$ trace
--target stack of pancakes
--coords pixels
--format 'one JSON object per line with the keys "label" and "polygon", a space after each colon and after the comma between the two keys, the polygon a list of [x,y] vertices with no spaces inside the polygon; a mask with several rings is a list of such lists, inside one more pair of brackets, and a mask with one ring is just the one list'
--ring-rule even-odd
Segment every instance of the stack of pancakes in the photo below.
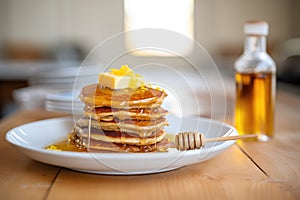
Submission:
{"label": "stack of pancakes", "polygon": [[158,88],[154,88],[147,86],[142,86],[135,89],[131,88],[117,89],[112,89],[104,87],[99,84],[93,84],[83,88],[80,95],[81,101],[85,103],[84,114],[77,122],[73,131],[73,139],[77,143],[91,151],[95,150],[123,152],[141,152],[166,151],[168,147],[168,141],[165,137],[166,133],[163,127],[169,125],[166,119],[167,111],[160,106],[167,95],[164,91]]}

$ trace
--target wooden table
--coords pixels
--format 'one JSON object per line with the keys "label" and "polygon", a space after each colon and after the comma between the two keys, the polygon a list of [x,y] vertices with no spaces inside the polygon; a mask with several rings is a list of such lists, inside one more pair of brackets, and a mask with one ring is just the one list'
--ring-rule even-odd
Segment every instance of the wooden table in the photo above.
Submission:
{"label": "wooden table", "polygon": [[[279,90],[277,101],[276,124],[276,133],[274,139],[266,143],[256,142],[241,142],[235,144],[220,155],[203,163],[196,164],[172,171],[158,174],[129,176],[113,176],[82,173],[63,168],[48,165],[31,160],[15,149],[4,139],[5,133],[10,129],[22,124],[38,120],[62,116],[58,113],[52,113],[41,110],[34,110],[30,111],[20,110],[0,121],[0,127],[1,134],[0,143],[0,199],[46,199],[50,200],[65,199],[126,199],[212,199],[288,199],[300,199],[300,97]],[[227,120],[231,122],[230,113]]]}

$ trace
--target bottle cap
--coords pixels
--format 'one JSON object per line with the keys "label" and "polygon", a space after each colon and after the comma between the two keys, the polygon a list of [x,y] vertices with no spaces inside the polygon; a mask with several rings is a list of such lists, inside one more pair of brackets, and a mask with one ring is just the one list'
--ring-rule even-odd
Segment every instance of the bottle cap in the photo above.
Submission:
{"label": "bottle cap", "polygon": [[264,21],[248,21],[244,26],[244,33],[247,35],[264,35],[264,36],[268,35],[268,31],[269,27],[268,23]]}

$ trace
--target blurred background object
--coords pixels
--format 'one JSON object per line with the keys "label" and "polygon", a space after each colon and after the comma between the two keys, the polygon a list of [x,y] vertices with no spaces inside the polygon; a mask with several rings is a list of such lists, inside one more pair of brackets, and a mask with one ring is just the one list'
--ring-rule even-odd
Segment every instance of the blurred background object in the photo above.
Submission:
{"label": "blurred background object", "polygon": [[[12,111],[17,106],[12,96],[15,89],[26,87],[33,87],[33,80],[42,73],[55,70],[59,73],[60,68],[75,68],[79,66],[88,53],[97,45],[113,35],[124,31],[131,18],[125,17],[127,12],[125,5],[131,0],[88,0],[84,1],[78,0],[0,0],[0,117]],[[189,35],[205,48],[212,57],[223,74],[233,74],[233,62],[242,51],[243,47],[243,23],[248,20],[266,20],[270,25],[270,33],[268,37],[268,51],[278,63],[278,74],[279,80],[285,83],[295,91],[299,90],[299,51],[289,55],[290,49],[299,39],[300,35],[300,0],[195,0],[189,1],[193,8],[191,14],[191,26],[187,26],[193,32]],[[172,65],[177,65],[173,57],[157,57],[153,56],[148,58],[149,62],[162,60],[169,60]],[[163,6],[169,7],[161,18],[167,18],[168,12],[176,1],[165,1]],[[129,64],[135,66],[139,61],[138,57]],[[153,6],[152,16],[158,14]],[[30,93],[24,89],[18,91],[27,94]],[[56,86],[52,86],[50,90],[57,90]],[[25,97],[19,94],[21,101]],[[298,42],[296,48],[300,49]],[[153,1],[154,4],[161,1]],[[35,106],[40,106],[38,102]],[[293,42],[289,41],[294,38]]]}
{"label": "blurred background object", "polygon": [[[300,36],[296,38],[291,38],[286,40],[277,46],[276,47],[274,51],[274,55],[277,57],[278,65],[279,63],[278,70],[278,79],[279,81],[300,86]],[[297,92],[300,94],[300,91]]]}

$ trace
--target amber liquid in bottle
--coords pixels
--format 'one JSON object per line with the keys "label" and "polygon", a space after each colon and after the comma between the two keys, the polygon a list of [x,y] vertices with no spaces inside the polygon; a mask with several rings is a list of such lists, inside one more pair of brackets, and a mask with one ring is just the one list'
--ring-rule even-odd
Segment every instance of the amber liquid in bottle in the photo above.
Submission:
{"label": "amber liquid in bottle", "polygon": [[241,135],[246,134],[255,133],[263,136],[272,137],[274,132],[274,120],[275,98],[275,75],[272,73],[236,73],[235,77],[236,81],[236,94],[235,117],[235,124],[236,128]]}
{"label": "amber liquid in bottle", "polygon": [[249,134],[257,134],[260,141],[266,141],[274,136],[274,114],[275,110],[276,80],[276,65],[273,59],[268,54],[266,51],[266,37],[268,33],[268,26],[267,22],[261,21],[248,21],[244,27],[244,32],[246,36],[244,46],[244,53],[238,58],[234,64],[235,70],[236,91],[235,112],[235,127],[240,135]]}

